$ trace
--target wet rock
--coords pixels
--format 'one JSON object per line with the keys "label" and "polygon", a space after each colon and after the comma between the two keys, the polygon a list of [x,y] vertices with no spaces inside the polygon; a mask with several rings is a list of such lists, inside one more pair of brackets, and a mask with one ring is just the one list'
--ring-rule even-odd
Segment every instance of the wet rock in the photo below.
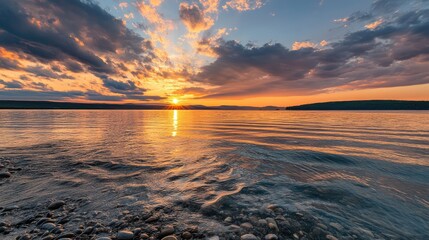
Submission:
{"label": "wet rock", "polygon": [[17,239],[20,240],[31,240],[31,238],[32,238],[30,234],[25,234],[21,236]]}
{"label": "wet rock", "polygon": [[59,201],[51,203],[48,207],[49,210],[54,210],[59,208],[63,206],[64,204],[65,206],[65,202],[63,201]]}
{"label": "wet rock", "polygon": [[159,237],[162,238],[166,236],[174,234],[175,231],[173,226],[169,225],[166,226],[161,229],[161,231]]}
{"label": "wet rock", "polygon": [[13,206],[8,206],[3,209],[3,212],[7,212],[12,211],[19,208],[19,206],[15,205],[11,205]]}
{"label": "wet rock", "polygon": [[266,240],[278,240],[278,239],[277,235],[273,234],[268,234],[263,238]]}
{"label": "wet rock", "polygon": [[41,229],[50,230],[52,230],[56,228],[56,225],[52,223],[44,223],[41,227]]}
{"label": "wet rock", "polygon": [[344,229],[343,226],[338,223],[330,223],[329,225],[336,229],[338,231],[342,231]]}
{"label": "wet rock", "polygon": [[142,231],[142,229],[140,228],[136,228],[133,230],[133,234],[136,236],[138,236]]}
{"label": "wet rock", "polygon": [[171,235],[169,236],[164,237],[160,240],[177,240],[177,239],[174,235]]}
{"label": "wet rock", "polygon": [[208,240],[220,240],[219,236],[213,236],[208,238],[206,239]]}
{"label": "wet rock", "polygon": [[240,227],[236,225],[230,225],[229,227],[228,225],[228,230],[231,232],[240,232]]}
{"label": "wet rock", "polygon": [[11,177],[11,173],[7,172],[1,172],[0,175],[0,179],[6,178],[10,178]]}
{"label": "wet rock", "polygon": [[147,223],[151,223],[159,220],[160,216],[158,215],[153,215],[151,216],[144,221]]}
{"label": "wet rock", "polygon": [[268,226],[271,230],[275,231],[279,231],[279,229],[276,221],[272,218],[266,218],[267,223],[268,221]]}
{"label": "wet rock", "polygon": [[58,236],[58,238],[75,238],[75,234],[74,233],[66,232],[67,233],[63,233]]}
{"label": "wet rock", "polygon": [[330,234],[326,235],[326,238],[329,240],[339,240],[337,238],[332,235],[328,235]]}
{"label": "wet rock", "polygon": [[242,240],[258,240],[258,239],[255,235],[251,234],[247,234],[243,235],[239,238]]}
{"label": "wet rock", "polygon": [[259,219],[261,220],[258,220],[258,225],[261,226],[267,226],[268,224],[267,220],[263,219]]}
{"label": "wet rock", "polygon": [[182,238],[185,239],[191,239],[192,238],[192,234],[190,232],[186,231],[182,233]]}
{"label": "wet rock", "polygon": [[242,223],[240,226],[245,229],[248,230],[249,230],[253,229],[253,225],[251,223],[245,222],[247,223]]}
{"label": "wet rock", "polygon": [[92,227],[89,227],[85,228],[86,229],[82,232],[85,234],[89,234],[93,232],[94,228]]}
{"label": "wet rock", "polygon": [[141,238],[144,239],[149,239],[150,237],[148,234],[144,233],[142,235],[141,233]]}
{"label": "wet rock", "polygon": [[117,239],[120,240],[129,240],[133,239],[134,235],[131,231],[125,230],[121,230],[123,231],[119,231],[117,235]]}
{"label": "wet rock", "polygon": [[232,222],[232,218],[230,217],[226,217],[224,220],[225,222],[230,223]]}
{"label": "wet rock", "polygon": [[95,240],[111,240],[111,238],[109,237],[100,237]]}
{"label": "wet rock", "polygon": [[44,237],[43,236],[42,240],[53,240],[55,237],[52,235],[48,235]]}
{"label": "wet rock", "polygon": [[299,235],[296,233],[294,233],[293,236],[294,239],[299,239]]}

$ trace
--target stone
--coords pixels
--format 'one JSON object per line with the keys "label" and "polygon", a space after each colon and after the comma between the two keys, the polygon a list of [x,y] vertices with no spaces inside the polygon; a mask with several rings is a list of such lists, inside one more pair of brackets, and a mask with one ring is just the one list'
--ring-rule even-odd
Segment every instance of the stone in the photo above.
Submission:
{"label": "stone", "polygon": [[133,230],[133,234],[136,236],[139,235],[142,231],[142,229],[140,228],[136,228]]}
{"label": "stone", "polygon": [[219,236],[212,236],[208,238],[206,239],[208,240],[220,240]]}
{"label": "stone", "polygon": [[190,232],[186,231],[182,233],[182,238],[185,239],[191,239],[192,238],[192,234]]}
{"label": "stone", "polygon": [[121,230],[123,231],[119,231],[117,235],[117,239],[120,240],[129,240],[133,239],[134,235],[131,231],[125,230]]}
{"label": "stone", "polygon": [[58,238],[75,238],[75,234],[70,232],[65,232],[67,233],[63,233],[58,236]]}
{"label": "stone", "polygon": [[165,226],[161,229],[161,231],[159,237],[162,238],[166,236],[174,234],[175,231],[173,226],[169,225]]}
{"label": "stone", "polygon": [[230,217],[226,217],[224,220],[225,222],[230,223],[232,222],[232,218]]}
{"label": "stone", "polygon": [[240,226],[243,228],[248,230],[253,229],[253,225],[251,223],[245,222],[247,223],[242,223]]}
{"label": "stone", "polygon": [[0,179],[6,178],[10,178],[11,177],[11,173],[7,172],[1,172],[0,175]]}
{"label": "stone", "polygon": [[150,237],[148,234],[144,233],[142,235],[141,233],[141,238],[144,239],[149,239]]}
{"label": "stone", "polygon": [[20,240],[31,240],[31,235],[27,234],[25,234],[21,236],[17,239]]}
{"label": "stone", "polygon": [[268,234],[263,238],[266,240],[278,240],[278,239],[277,235],[273,234]]}
{"label": "stone", "polygon": [[263,219],[259,219],[261,220],[258,220],[258,225],[263,226],[267,226],[268,224],[267,220]]}
{"label": "stone", "polygon": [[326,235],[326,238],[329,240],[339,240],[337,238],[332,235],[328,235],[330,234]]}
{"label": "stone", "polygon": [[333,223],[328,224],[337,230],[338,231],[339,231],[343,230],[343,226],[338,223],[337,223],[331,222]]}
{"label": "stone", "polygon": [[50,230],[52,230],[56,228],[56,225],[52,223],[51,223],[47,222],[49,223],[44,223],[41,227],[41,229]]}
{"label": "stone", "polygon": [[44,237],[43,236],[42,240],[53,240],[55,237],[52,235],[48,235]]}
{"label": "stone", "polygon": [[92,227],[89,227],[85,228],[86,229],[82,232],[85,234],[89,234],[93,232],[94,228]]}
{"label": "stone", "polygon": [[255,235],[251,234],[245,234],[241,236],[240,239],[243,240],[258,240],[258,239]]}
{"label": "stone", "polygon": [[111,238],[109,237],[100,237],[95,240],[111,240]]}
{"label": "stone", "polygon": [[164,237],[160,240],[177,240],[177,239],[174,235],[171,235],[169,236]]}
{"label": "stone", "polygon": [[63,201],[59,201],[51,203],[48,207],[49,210],[54,210],[59,208],[63,206],[64,204],[65,206],[65,202]]}

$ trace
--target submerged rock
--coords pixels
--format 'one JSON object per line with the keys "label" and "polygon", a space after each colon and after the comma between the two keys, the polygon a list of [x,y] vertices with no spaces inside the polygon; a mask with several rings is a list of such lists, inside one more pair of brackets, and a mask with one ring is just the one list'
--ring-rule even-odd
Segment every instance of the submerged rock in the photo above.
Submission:
{"label": "submerged rock", "polygon": [[59,201],[51,203],[48,207],[49,210],[54,210],[59,208],[63,206],[64,204],[65,206],[65,202],[63,201]]}
{"label": "submerged rock", "polygon": [[5,178],[10,178],[11,177],[11,173],[7,172],[1,172],[0,175],[0,179]]}
{"label": "submerged rock", "polygon": [[166,236],[174,234],[175,231],[173,226],[169,225],[164,227],[161,229],[160,236],[158,237],[162,238]]}
{"label": "submerged rock", "polygon": [[177,238],[173,235],[169,235],[171,236],[167,236],[161,239],[162,240],[177,240]]}
{"label": "submerged rock", "polygon": [[255,235],[251,234],[246,234],[241,236],[241,240],[258,240],[258,239]]}
{"label": "submerged rock", "polygon": [[263,238],[266,240],[278,240],[278,239],[277,235],[273,234],[268,234]]}
{"label": "submerged rock", "polygon": [[119,231],[117,235],[117,239],[120,240],[129,240],[133,239],[134,235],[131,231],[125,230],[121,230],[123,231]]}

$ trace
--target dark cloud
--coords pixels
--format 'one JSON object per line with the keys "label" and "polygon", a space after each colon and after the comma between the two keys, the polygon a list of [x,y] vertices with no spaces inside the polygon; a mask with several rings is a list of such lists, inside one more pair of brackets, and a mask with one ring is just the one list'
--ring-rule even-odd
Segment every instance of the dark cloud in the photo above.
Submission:
{"label": "dark cloud", "polygon": [[[343,40],[332,43],[326,49],[305,48],[297,50],[290,50],[280,44],[266,44],[260,47],[249,45],[245,46],[237,42],[219,40],[212,49],[219,57],[212,63],[203,67],[201,72],[193,77],[193,81],[206,83],[218,87],[205,97],[242,96],[267,92],[283,94],[289,92],[304,94],[326,91],[332,88],[358,88],[402,86],[429,83],[429,74],[422,69],[429,66],[429,10],[422,10],[405,14],[399,17],[394,21],[372,30],[368,29],[349,34]],[[411,63],[406,60],[414,59]]]}
{"label": "dark cloud", "polygon": [[180,6],[179,10],[179,14],[180,18],[188,29],[191,31],[195,32],[199,32],[207,29],[210,28],[213,23],[210,18],[204,16],[204,12],[200,9],[198,5],[196,4],[181,3]]}
{"label": "dark cloud", "polygon": [[33,67],[29,67],[25,68],[26,71],[33,74],[38,77],[50,78],[55,79],[74,79],[74,77],[72,76],[66,75],[68,74],[56,73],[61,70],[56,68],[57,72],[51,70],[46,68],[42,66],[35,66]]}
{"label": "dark cloud", "polygon": [[33,99],[42,100],[59,100],[74,99],[79,97],[83,97],[86,93],[79,91],[69,91],[65,92],[57,91],[42,91],[22,90],[0,90],[0,98],[4,100],[35,100]]}
{"label": "dark cloud", "polygon": [[125,82],[117,81],[110,78],[106,76],[100,76],[103,82],[103,85],[107,88],[112,92],[114,93],[125,94],[130,94],[134,95],[139,94],[143,94],[146,90],[137,86],[133,81],[129,80]]}
{"label": "dark cloud", "polygon": [[20,82],[15,80],[11,81],[5,81],[0,79],[0,83],[2,86],[3,84],[5,88],[14,89],[19,89],[23,88],[23,86]]}
{"label": "dark cloud", "polygon": [[[152,48],[150,43],[126,28],[122,22],[111,15],[91,1],[80,1],[76,0],[70,1],[39,0],[35,1],[27,0],[17,1],[13,0],[0,0],[0,45],[9,50],[25,54],[42,62],[48,62],[56,60],[61,62],[68,61],[66,65],[70,70],[75,71],[83,70],[76,65],[75,61],[85,66],[90,70],[95,72],[112,73],[116,71],[115,66],[104,61],[100,56],[113,55],[121,55],[117,53],[122,52],[122,57],[135,60],[141,60],[143,55]],[[144,60],[148,60],[146,55]]]}

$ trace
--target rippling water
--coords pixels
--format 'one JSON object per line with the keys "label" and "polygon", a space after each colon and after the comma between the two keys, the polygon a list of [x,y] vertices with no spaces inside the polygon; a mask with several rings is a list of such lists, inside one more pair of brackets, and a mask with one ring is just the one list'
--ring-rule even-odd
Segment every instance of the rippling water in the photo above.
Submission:
{"label": "rippling water", "polygon": [[0,157],[24,166],[24,170],[7,184],[0,184],[0,205],[25,204],[63,196],[88,196],[92,201],[92,208],[107,209],[116,204],[150,207],[163,206],[183,206],[184,221],[212,222],[204,210],[230,213],[256,210],[268,204],[275,204],[291,211],[307,212],[324,222],[340,222],[346,230],[357,228],[372,232],[376,238],[402,237],[429,238],[429,112],[348,112],[230,111],[41,111],[4,111],[0,112]]}

